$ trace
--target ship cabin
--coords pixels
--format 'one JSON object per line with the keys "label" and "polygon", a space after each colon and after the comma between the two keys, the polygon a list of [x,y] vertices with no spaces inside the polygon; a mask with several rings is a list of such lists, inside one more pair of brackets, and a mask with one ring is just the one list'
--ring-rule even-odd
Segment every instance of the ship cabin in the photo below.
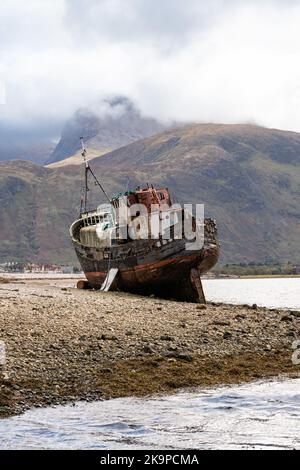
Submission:
{"label": "ship cabin", "polygon": [[149,213],[153,210],[154,206],[164,206],[164,211],[167,207],[171,207],[172,204],[168,188],[156,189],[153,186],[142,189],[138,188],[134,191],[129,191],[124,193],[120,193],[112,199],[112,204],[115,209],[121,208],[123,204],[130,207],[136,204],[140,204],[144,205]]}
{"label": "ship cabin", "polygon": [[100,224],[107,224],[107,226],[112,227],[115,225],[115,221],[114,212],[110,204],[100,205],[100,210],[98,210],[98,209],[82,213],[81,217],[83,224],[84,227],[92,226]]}
{"label": "ship cabin", "polygon": [[[120,210],[123,208],[129,208],[129,219],[132,221],[138,217],[139,221],[136,227],[139,233],[138,237],[145,237],[143,229],[150,235],[153,217],[159,212],[167,214],[164,223],[164,231],[177,224],[179,219],[176,213],[168,215],[172,204],[168,188],[156,189],[152,186],[145,189],[138,188],[134,191],[128,191],[124,193],[120,193],[111,199],[111,204],[102,205],[96,210],[85,212],[81,214],[81,220],[79,232],[79,238],[81,243],[86,246],[90,246],[99,248],[103,248],[118,244],[123,244],[130,241],[122,235],[127,232],[127,226],[128,220],[126,215],[127,222],[120,217]],[[146,207],[148,215],[141,214],[139,210],[135,210],[136,204],[140,204]],[[133,211],[130,211],[131,206]]]}

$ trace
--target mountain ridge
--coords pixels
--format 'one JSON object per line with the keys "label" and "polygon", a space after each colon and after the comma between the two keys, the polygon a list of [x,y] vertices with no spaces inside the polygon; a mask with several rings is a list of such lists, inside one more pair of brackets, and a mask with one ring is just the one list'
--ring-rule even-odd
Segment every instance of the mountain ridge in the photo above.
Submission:
{"label": "mountain ridge", "polygon": [[[206,215],[216,219],[219,227],[223,262],[241,262],[300,261],[299,239],[300,235],[300,134],[250,125],[192,124],[180,128],[168,130],[154,136],[135,142],[94,159],[92,167],[111,196],[128,186],[128,177],[130,187],[142,186],[148,182],[161,186],[167,186],[181,203],[205,203]],[[26,259],[46,262],[73,263],[75,259],[67,229],[78,213],[82,183],[83,169],[77,165],[69,165],[58,168],[45,168],[25,162],[7,162],[0,164],[0,212],[4,227],[1,231],[0,262]],[[93,205],[103,202],[101,194],[93,191]]]}
{"label": "mountain ridge", "polygon": [[84,137],[85,145],[93,151],[98,151],[102,153],[108,149],[112,150],[123,146],[135,141],[155,134],[165,129],[168,126],[153,118],[143,116],[130,99],[124,96],[120,96],[104,100],[99,104],[99,110],[95,105],[94,109],[82,108],[76,111],[72,118],[68,120],[63,129],[60,140],[45,164],[51,164],[73,156],[81,148],[80,137]]}

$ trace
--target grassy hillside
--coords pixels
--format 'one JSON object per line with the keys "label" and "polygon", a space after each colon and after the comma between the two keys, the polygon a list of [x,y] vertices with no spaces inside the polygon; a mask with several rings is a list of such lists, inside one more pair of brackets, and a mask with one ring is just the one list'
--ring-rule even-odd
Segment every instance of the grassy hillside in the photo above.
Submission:
{"label": "grassy hillside", "polygon": [[[181,203],[205,203],[207,215],[217,219],[222,247],[222,260],[229,263],[254,261],[265,262],[270,260],[300,262],[300,134],[286,132],[245,125],[230,125],[194,124],[175,130],[168,131],[150,138],[136,142],[94,160],[92,166],[111,195],[125,188],[129,177],[131,187],[148,182],[167,186]],[[73,253],[68,237],[68,227],[78,210],[82,180],[82,168],[75,164],[58,168],[44,168],[24,162],[0,163],[0,214],[3,225],[0,234],[1,241],[0,260],[31,259],[64,263],[73,260]],[[94,197],[99,196],[99,203],[102,195],[93,190]]]}

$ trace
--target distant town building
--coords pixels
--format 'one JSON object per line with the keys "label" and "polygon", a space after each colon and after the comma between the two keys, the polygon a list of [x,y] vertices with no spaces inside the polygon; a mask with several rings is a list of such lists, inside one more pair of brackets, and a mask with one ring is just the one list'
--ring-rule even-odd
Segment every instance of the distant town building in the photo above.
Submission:
{"label": "distant town building", "polygon": [[69,274],[74,274],[74,266],[66,266],[68,265],[63,266],[52,264],[25,263],[9,262],[0,264],[0,272],[29,273],[39,273],[44,274],[42,273]]}

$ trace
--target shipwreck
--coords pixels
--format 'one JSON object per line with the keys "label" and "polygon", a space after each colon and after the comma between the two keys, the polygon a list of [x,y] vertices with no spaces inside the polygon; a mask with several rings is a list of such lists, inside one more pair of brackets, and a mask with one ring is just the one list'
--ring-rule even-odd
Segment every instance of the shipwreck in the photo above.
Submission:
{"label": "shipwreck", "polygon": [[[169,188],[157,188],[149,184],[145,187],[123,192],[110,198],[94,173],[86,157],[86,151],[82,142],[82,154],[85,164],[85,184],[79,216],[70,227],[70,235],[79,261],[86,277],[86,282],[79,282],[78,287],[84,288],[88,287],[104,291],[117,290],[143,295],[149,295],[176,300],[205,303],[205,297],[202,286],[201,277],[217,263],[220,249],[215,221],[207,218],[199,220],[188,210],[172,203]],[[88,206],[89,177],[92,177],[105,196],[108,202],[91,211]]]}

